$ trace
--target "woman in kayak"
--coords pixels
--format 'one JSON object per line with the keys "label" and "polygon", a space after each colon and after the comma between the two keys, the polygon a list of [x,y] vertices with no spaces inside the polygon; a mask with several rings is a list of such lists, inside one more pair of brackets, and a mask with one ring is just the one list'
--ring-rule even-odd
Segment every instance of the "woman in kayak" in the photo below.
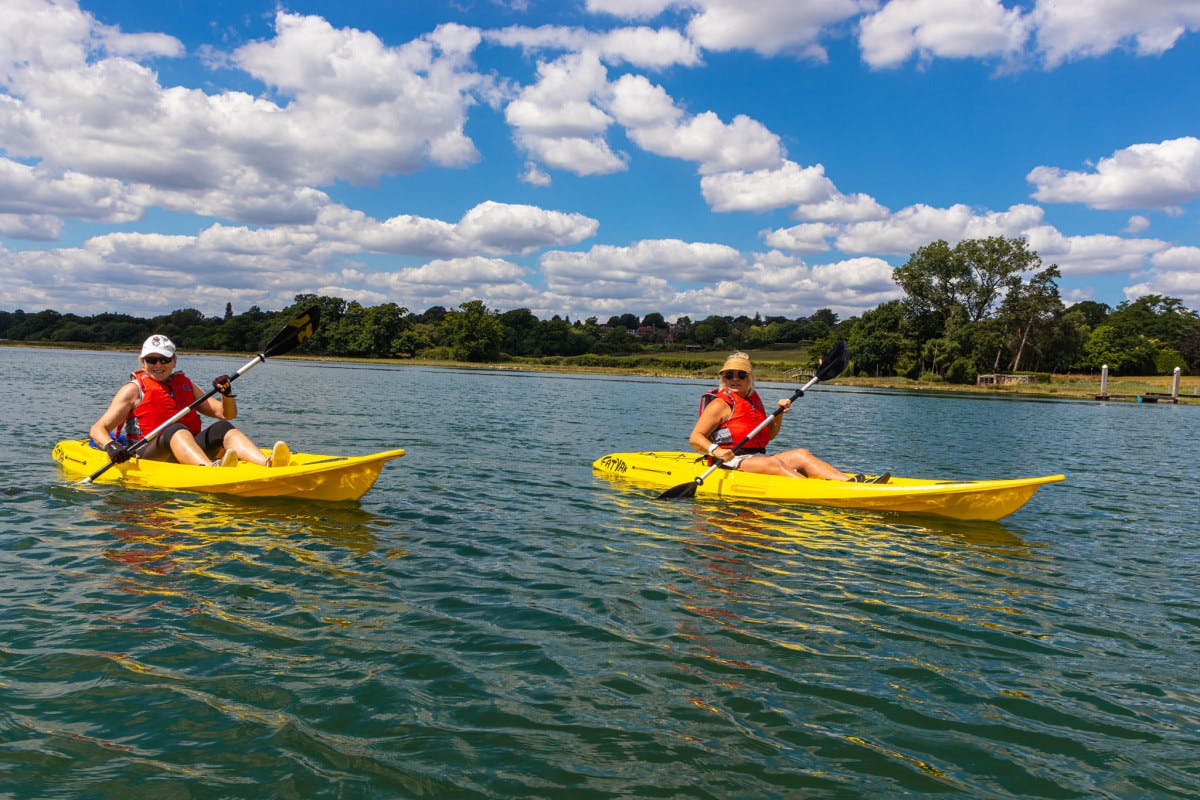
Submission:
{"label": "woman in kayak", "polygon": [[[139,358],[141,369],[131,375],[131,380],[118,390],[108,408],[90,429],[92,443],[107,452],[113,463],[121,463],[132,457],[129,447],[206,394],[181,372],[174,372],[177,348],[165,335],[153,335],[144,342]],[[141,458],[201,466],[218,465],[233,466],[240,460],[267,466],[287,466],[291,454],[285,442],[276,442],[271,457],[265,457],[247,435],[235,428],[230,421],[237,416],[237,407],[229,376],[222,375],[212,382],[220,397],[209,397],[159,434],[136,453]],[[204,429],[197,411],[218,421]],[[223,450],[225,454],[222,462],[214,461]]]}
{"label": "woman in kayak", "polygon": [[[772,422],[735,452],[731,449],[768,417],[761,399],[754,388],[753,370],[748,354],[738,352],[729,356],[719,372],[719,386],[703,395],[699,416],[689,438],[691,447],[730,468],[750,472],[795,477],[819,478],[842,481],[864,481],[865,477],[847,475],[802,447],[771,455],[766,454],[766,446],[779,432],[784,414],[792,402],[787,398],[780,398]],[[886,482],[887,476],[882,476],[875,482]]]}

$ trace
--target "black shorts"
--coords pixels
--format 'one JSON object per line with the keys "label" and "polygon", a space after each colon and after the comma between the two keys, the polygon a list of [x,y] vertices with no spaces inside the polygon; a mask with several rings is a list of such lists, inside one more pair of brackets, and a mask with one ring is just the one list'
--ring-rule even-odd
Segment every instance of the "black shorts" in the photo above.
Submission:
{"label": "black shorts", "polygon": [[[174,435],[193,435],[187,427],[181,423],[175,423],[167,428],[152,441],[138,451],[138,457],[151,460],[176,462],[168,443]],[[220,420],[193,436],[195,441],[210,459],[215,459],[222,448],[225,435],[235,427],[228,420]]]}

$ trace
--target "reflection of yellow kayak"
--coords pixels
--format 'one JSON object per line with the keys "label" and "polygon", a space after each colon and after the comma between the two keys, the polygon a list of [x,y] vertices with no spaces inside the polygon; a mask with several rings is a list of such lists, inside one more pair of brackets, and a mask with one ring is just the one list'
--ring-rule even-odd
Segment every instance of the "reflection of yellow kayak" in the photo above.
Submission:
{"label": "reflection of yellow kayak", "polygon": [[[405,455],[402,448],[361,456],[335,456],[316,454],[293,453],[287,467],[264,467],[242,461],[233,467],[200,467],[164,462],[134,459],[111,468],[97,478],[97,482],[115,482],[133,488],[227,494],[249,497],[299,497],[317,500],[358,500],[373,486],[385,462]],[[110,462],[107,454],[90,446],[86,440],[68,440],[57,443],[52,456],[70,477],[86,477]]]}
{"label": "reflection of yellow kayak", "polygon": [[[1001,480],[962,481],[893,477],[885,485],[763,475],[719,468],[708,476],[695,492],[698,497],[760,500],[764,501],[927,514],[970,520],[997,520],[1020,509],[1041,485],[1065,480],[1063,475]],[[643,486],[664,490],[697,479],[709,466],[694,453],[680,452],[611,453],[595,461],[592,469],[605,476],[624,479]]]}

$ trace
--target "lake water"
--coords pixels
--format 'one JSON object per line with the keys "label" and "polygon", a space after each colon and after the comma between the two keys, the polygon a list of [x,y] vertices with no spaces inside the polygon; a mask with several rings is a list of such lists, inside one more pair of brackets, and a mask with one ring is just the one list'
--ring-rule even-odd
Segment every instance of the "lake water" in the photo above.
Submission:
{"label": "lake water", "polygon": [[[1197,798],[1200,790],[1200,408],[1179,406],[943,398],[817,386],[786,417],[780,444],[807,447],[848,469],[961,479],[1067,473],[1002,523],[962,523],[882,514],[656,498],[592,475],[590,462],[611,450],[684,449],[702,387],[698,382],[269,360],[237,381],[242,427],[264,446],[283,437],[297,450],[354,454],[405,446],[360,504],[236,500],[73,485],[49,458],[56,440],[82,436],[132,366],[132,355],[0,347],[0,798],[871,798]],[[202,382],[246,364],[246,358],[182,357],[180,367]],[[759,385],[768,406],[795,387]]]}

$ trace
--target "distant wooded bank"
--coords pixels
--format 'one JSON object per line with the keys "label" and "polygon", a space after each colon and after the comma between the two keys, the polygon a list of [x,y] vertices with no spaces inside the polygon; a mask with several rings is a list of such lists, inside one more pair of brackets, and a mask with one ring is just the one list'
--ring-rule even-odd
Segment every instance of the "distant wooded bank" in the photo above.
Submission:
{"label": "distant wooded bank", "polygon": [[1113,307],[1092,300],[1065,306],[1058,295],[1058,266],[1045,267],[1022,239],[995,237],[950,245],[938,240],[916,251],[894,276],[905,296],[843,321],[827,307],[802,317],[712,315],[697,321],[684,316],[669,322],[658,312],[576,320],[557,315],[541,320],[525,307],[507,311],[488,309],[483,300],[471,300],[452,310],[437,305],[417,314],[393,302],[370,306],[332,296],[297,295],[293,305],[274,313],[255,307],[236,314],[229,303],[220,318],[187,308],[147,319],[115,312],[84,316],[54,311],[0,311],[0,337],[14,342],[132,347],[154,332],[166,334],[184,351],[254,353],[288,319],[315,302],[321,307],[321,326],[295,353],[340,358],[406,358],[473,363],[532,362],[538,360],[573,366],[622,369],[637,361],[654,370],[691,372],[714,351],[747,350],[769,360],[773,351],[808,369],[840,338],[849,341],[852,361],[847,374],[876,378],[900,377],[924,383],[975,384],[978,374],[1007,374],[1095,372],[1106,364],[1113,375],[1170,375],[1177,366],[1186,374],[1200,374],[1200,316],[1176,298],[1151,294]]}

